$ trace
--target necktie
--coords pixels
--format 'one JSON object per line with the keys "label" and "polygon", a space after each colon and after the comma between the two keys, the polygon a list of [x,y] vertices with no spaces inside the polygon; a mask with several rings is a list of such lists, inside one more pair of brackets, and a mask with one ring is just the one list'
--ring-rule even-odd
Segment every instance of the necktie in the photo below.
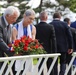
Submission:
{"label": "necktie", "polygon": [[7,32],[9,29],[9,24],[7,27]]}

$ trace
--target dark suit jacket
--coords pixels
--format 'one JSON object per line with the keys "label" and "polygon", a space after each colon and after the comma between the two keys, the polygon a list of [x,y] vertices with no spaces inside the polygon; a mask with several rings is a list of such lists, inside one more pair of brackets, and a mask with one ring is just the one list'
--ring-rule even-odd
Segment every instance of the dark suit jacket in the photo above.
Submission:
{"label": "dark suit jacket", "polygon": [[72,22],[70,26],[74,28],[76,28],[76,21],[74,22]]}
{"label": "dark suit jacket", "polygon": [[76,50],[76,29],[71,27],[70,28],[72,33],[73,39],[73,48],[75,52]]}
{"label": "dark suit jacket", "polygon": [[55,53],[57,49],[56,46],[56,39],[55,34],[54,27],[44,22],[40,22],[37,26],[36,24],[36,33],[37,31],[36,35],[36,39],[38,39],[41,44],[42,42],[42,44],[44,48],[47,52],[48,53]]}
{"label": "dark suit jacket", "polygon": [[8,56],[13,55],[9,50],[9,47],[6,45],[10,44],[10,40],[11,32],[10,26],[9,25],[9,30],[7,32],[7,27],[4,20],[3,16],[1,17],[0,18],[0,57],[4,57],[4,51]]}
{"label": "dark suit jacket", "polygon": [[67,24],[67,23],[57,20],[53,20],[50,24],[52,24],[54,26],[55,30],[56,37],[57,43],[57,51],[60,52],[67,52],[69,50],[67,49],[72,49],[73,48],[72,44],[73,46],[73,43],[71,31],[68,25]]}

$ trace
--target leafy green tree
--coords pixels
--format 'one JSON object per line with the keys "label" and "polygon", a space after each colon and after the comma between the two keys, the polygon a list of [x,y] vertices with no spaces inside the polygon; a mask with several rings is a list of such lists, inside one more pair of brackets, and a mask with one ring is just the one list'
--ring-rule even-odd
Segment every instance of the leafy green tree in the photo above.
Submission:
{"label": "leafy green tree", "polygon": [[64,6],[64,10],[67,6],[71,11],[76,12],[76,0],[55,0],[58,1],[60,7],[60,5],[63,5]]}
{"label": "leafy green tree", "polygon": [[70,10],[73,10],[71,11],[76,12],[76,0],[70,0],[69,2],[70,6]]}

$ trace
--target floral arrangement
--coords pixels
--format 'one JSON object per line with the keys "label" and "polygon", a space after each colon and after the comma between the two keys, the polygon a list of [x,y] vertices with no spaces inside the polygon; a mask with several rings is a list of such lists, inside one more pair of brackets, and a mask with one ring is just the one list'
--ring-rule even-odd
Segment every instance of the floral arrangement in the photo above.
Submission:
{"label": "floral arrangement", "polygon": [[14,51],[16,55],[17,54],[42,54],[46,53],[46,52],[43,47],[38,41],[37,39],[33,40],[31,38],[24,36],[19,39],[15,40],[13,44],[12,45],[8,45],[13,49],[10,51]]}

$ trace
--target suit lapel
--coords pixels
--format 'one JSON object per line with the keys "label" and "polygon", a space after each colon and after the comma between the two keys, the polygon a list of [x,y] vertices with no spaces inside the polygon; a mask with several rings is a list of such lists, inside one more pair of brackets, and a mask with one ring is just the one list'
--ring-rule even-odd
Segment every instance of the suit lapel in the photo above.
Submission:
{"label": "suit lapel", "polygon": [[5,22],[3,16],[1,18],[2,26],[5,32],[6,34],[7,32],[7,27]]}
{"label": "suit lapel", "polygon": [[2,15],[1,20],[3,28],[6,28],[7,26],[3,17]]}
{"label": "suit lapel", "polygon": [[8,44],[10,40],[10,26],[7,32],[7,26],[3,17],[3,15],[1,18],[2,22],[2,26],[4,31],[4,35],[6,35],[6,39],[7,43]]}

